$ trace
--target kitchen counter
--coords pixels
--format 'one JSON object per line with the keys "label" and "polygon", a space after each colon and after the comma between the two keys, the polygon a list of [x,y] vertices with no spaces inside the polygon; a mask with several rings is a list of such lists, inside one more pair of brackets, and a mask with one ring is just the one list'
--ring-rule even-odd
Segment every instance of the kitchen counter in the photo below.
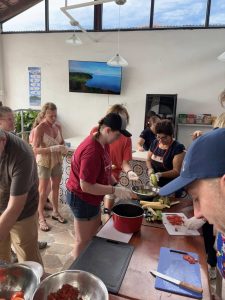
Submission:
{"label": "kitchen counter", "polygon": [[69,151],[72,151],[73,152],[85,138],[84,136],[76,136],[78,137],[74,137],[66,139],[65,138],[65,142],[69,149]]}
{"label": "kitchen counter", "polygon": [[[149,300],[181,300],[192,299],[183,296],[161,291],[154,288],[155,283],[155,279],[149,272],[150,269],[157,269],[160,247],[168,247],[197,253],[199,256],[201,277],[203,292],[203,299],[207,300],[211,299],[208,276],[208,272],[206,256],[204,248],[203,236],[172,236],[168,234],[165,228],[156,228],[153,223],[149,226],[141,225],[141,232],[135,233],[129,243],[135,247],[135,249],[119,291],[118,296],[128,299]],[[183,212],[189,217],[193,215],[193,209],[190,201],[182,199],[181,200],[180,204],[174,206],[169,210],[172,212]]]}
{"label": "kitchen counter", "polygon": [[132,156],[133,160],[142,161],[146,162],[147,158],[147,155],[148,151],[142,151],[144,152],[140,151],[134,151],[132,154]]}
{"label": "kitchen counter", "polygon": [[157,269],[160,247],[168,247],[197,253],[199,256],[202,286],[204,291],[202,299],[207,300],[211,299],[209,286],[206,256],[204,249],[204,242],[202,236],[170,236],[165,229],[145,226],[141,226],[141,231],[133,236],[130,242],[135,248],[134,252],[119,291],[118,295],[130,299],[136,299],[143,300],[152,299],[156,300],[158,299],[163,300],[167,299],[171,300],[186,299],[190,299],[190,298],[174,294],[161,291],[154,288],[155,283],[155,279],[149,272],[150,269]]}

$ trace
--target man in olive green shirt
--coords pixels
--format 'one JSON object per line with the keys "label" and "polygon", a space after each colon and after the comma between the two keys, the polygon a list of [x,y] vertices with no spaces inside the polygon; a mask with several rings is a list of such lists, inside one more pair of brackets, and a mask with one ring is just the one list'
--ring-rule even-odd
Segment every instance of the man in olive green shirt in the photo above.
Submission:
{"label": "man in olive green shirt", "polygon": [[36,162],[32,150],[28,144],[14,135],[0,129],[0,259],[10,262],[10,255],[11,243],[12,243],[16,251],[19,262],[26,260],[35,261],[42,264],[42,260],[40,254],[37,241],[38,237],[37,217],[38,197],[38,182]]}

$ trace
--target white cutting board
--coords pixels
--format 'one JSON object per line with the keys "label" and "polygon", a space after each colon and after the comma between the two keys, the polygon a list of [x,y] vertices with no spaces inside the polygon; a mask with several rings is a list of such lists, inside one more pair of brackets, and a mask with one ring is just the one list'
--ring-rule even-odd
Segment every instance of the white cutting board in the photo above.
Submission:
{"label": "white cutting board", "polygon": [[122,242],[127,243],[129,242],[133,234],[132,233],[128,234],[129,233],[123,233],[114,228],[113,224],[113,220],[112,217],[111,217],[97,234],[96,236],[108,239]]}
{"label": "white cutting board", "polygon": [[181,217],[182,217],[183,221],[187,220],[187,217],[182,213],[162,213],[162,221],[167,231],[170,235],[180,235],[197,236],[201,234],[196,230],[191,230],[187,228],[184,224],[182,225],[173,225],[167,220],[167,216],[170,215],[177,215]]}

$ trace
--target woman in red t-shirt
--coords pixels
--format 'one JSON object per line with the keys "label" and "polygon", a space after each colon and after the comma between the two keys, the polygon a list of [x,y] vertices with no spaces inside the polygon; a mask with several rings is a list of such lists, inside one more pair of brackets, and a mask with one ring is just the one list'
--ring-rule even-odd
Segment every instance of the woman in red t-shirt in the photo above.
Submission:
{"label": "woman in red t-shirt", "polygon": [[126,199],[131,199],[131,191],[123,187],[115,186],[117,182],[111,173],[111,167],[112,165],[109,153],[109,145],[118,139],[121,134],[125,136],[130,136],[123,126],[122,118],[118,114],[110,113],[103,118],[99,123],[98,131],[94,134],[90,134],[79,146],[74,153],[71,162],[71,169],[67,185],[67,201],[74,215],[75,243],[73,253],[74,259],[78,256],[87,244],[96,233],[100,223],[101,214],[100,211],[100,204],[105,194],[112,194],[119,198]]}

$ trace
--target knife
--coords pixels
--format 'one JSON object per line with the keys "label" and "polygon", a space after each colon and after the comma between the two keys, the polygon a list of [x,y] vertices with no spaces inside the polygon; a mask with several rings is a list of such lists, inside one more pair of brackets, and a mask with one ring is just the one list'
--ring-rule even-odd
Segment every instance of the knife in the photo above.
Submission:
{"label": "knife", "polygon": [[169,276],[153,270],[151,270],[150,273],[154,276],[160,277],[161,278],[165,280],[175,284],[181,287],[189,290],[195,292],[202,294],[203,290],[203,289],[194,285],[188,283],[184,281],[181,281]]}
{"label": "knife", "polygon": [[199,262],[197,261],[199,260],[190,255],[189,253],[178,250],[170,249],[170,252],[173,253],[182,254],[180,255],[184,254],[182,255],[188,255],[192,257],[193,257],[193,260],[194,258],[195,262]]}

